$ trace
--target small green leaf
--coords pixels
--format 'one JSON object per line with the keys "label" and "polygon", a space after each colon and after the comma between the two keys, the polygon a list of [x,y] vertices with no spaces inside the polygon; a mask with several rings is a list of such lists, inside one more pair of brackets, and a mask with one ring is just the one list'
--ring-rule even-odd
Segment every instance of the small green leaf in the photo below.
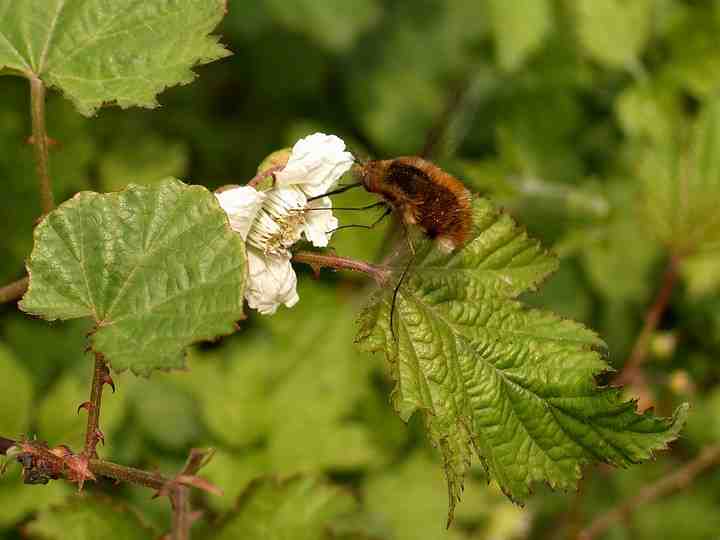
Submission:
{"label": "small green leaf", "polygon": [[211,193],[201,186],[188,186],[176,180],[167,180],[156,187],[129,186],[125,191],[109,194],[82,192],[47,215],[35,230],[35,245],[28,264],[31,286],[19,305],[24,311],[50,320],[91,317],[97,325],[90,338],[94,350],[104,355],[117,372],[130,368],[135,374],[148,374],[154,369],[180,368],[184,366],[183,348],[192,343],[230,333],[235,330],[235,322],[243,317],[242,306],[246,271],[243,241],[229,229],[226,216]]}
{"label": "small green leaf", "polygon": [[[636,414],[635,403],[622,401],[619,389],[596,387],[595,377],[609,368],[595,349],[604,345],[597,335],[577,323],[540,310],[530,310],[514,299],[521,293],[535,288],[557,265],[557,260],[526,235],[506,214],[498,213],[486,199],[474,200],[474,232],[464,248],[445,255],[419,235],[413,264],[396,298],[394,334],[389,324],[394,287],[384,287],[361,316],[358,341],[365,350],[385,352],[396,385],[392,395],[395,408],[405,421],[416,411],[422,412],[432,441],[442,454],[450,498],[450,517],[462,491],[463,479],[475,453],[511,500],[521,501],[529,495],[532,482],[544,481],[556,488],[572,488],[580,476],[580,465],[598,460],[623,467],[649,458],[653,449],[663,448],[676,435],[685,420],[684,406],[671,421]],[[396,269],[398,274],[405,268],[401,262]]]}
{"label": "small green leaf", "polygon": [[578,31],[581,43],[593,58],[609,67],[622,68],[634,70],[638,67],[640,54],[650,35],[652,18],[651,13],[653,7],[652,0],[578,0],[574,5],[577,15]]}
{"label": "small green leaf", "polygon": [[216,540],[221,540],[242,538],[246,540],[268,540],[272,539],[315,540],[326,537],[333,520],[344,516],[354,511],[356,504],[349,493],[325,484],[313,477],[295,476],[287,479],[263,478],[253,481],[239,498],[235,509],[228,514],[217,535],[210,537]]}
{"label": "small green leaf", "polygon": [[550,30],[552,22],[551,15],[551,7],[548,0],[527,0],[523,2],[509,2],[505,0],[490,0],[489,6],[498,62],[502,68],[508,71],[513,71],[519,68],[531,54],[537,50]]}
{"label": "small green leaf", "polygon": [[644,189],[645,216],[651,230],[676,253],[687,254],[716,249],[720,243],[720,215],[717,210],[720,190],[720,100],[716,99],[707,104],[690,130],[689,140],[683,140],[683,135],[689,131],[681,125],[676,127],[677,136],[673,140],[647,148],[641,156],[640,174]]}
{"label": "small green leaf", "polygon": [[90,116],[105,102],[115,102],[123,108],[134,106],[155,107],[157,94],[167,87],[191,82],[195,76],[191,70],[194,65],[210,62],[229,54],[216,38],[208,35],[223,18],[226,0],[114,0],[110,2],[99,0],[0,0],[0,70],[6,69],[29,77],[38,76],[49,86],[56,87],[72,100],[81,113]]}
{"label": "small green leaf", "polygon": [[115,540],[137,540],[155,537],[155,533],[139,520],[138,514],[123,506],[108,499],[91,497],[69,499],[68,503],[41,512],[38,517],[27,525],[27,530],[31,538],[40,538],[44,540],[65,539],[71,538],[75,540],[103,540],[111,538]]}
{"label": "small green leaf", "polygon": [[20,366],[16,357],[5,345],[0,344],[0,412],[0,433],[7,437],[19,438],[20,436],[27,435],[29,424],[30,407],[33,393],[32,382],[27,372]]}

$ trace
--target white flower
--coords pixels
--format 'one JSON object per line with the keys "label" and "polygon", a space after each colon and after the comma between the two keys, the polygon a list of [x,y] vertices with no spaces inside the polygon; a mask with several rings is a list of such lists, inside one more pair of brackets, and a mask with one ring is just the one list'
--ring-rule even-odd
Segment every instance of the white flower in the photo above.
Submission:
{"label": "white flower", "polygon": [[314,197],[327,192],[343,174],[349,170],[353,163],[353,155],[345,150],[345,143],[338,136],[316,133],[299,140],[293,147],[292,152],[287,164],[284,169],[275,174],[279,186],[284,187],[298,184],[308,197]]}
{"label": "white flower", "polygon": [[250,307],[264,314],[274,314],[281,303],[290,308],[300,300],[296,290],[297,278],[290,262],[291,256],[289,248],[303,236],[316,247],[326,247],[333,231],[338,225],[338,220],[334,217],[329,196],[309,201],[307,199],[327,192],[352,165],[352,155],[345,151],[345,143],[337,137],[317,133],[296,142],[286,167],[276,174],[276,187],[261,193],[251,186],[236,187],[215,194],[222,208],[227,213],[232,229],[239,233],[246,242],[249,269],[245,297]]}

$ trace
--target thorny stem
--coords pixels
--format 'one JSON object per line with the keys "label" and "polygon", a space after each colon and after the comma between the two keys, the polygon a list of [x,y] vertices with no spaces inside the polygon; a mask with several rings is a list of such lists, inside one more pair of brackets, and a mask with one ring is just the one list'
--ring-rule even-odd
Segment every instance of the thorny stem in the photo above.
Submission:
{"label": "thorny stem", "polygon": [[0,303],[14,302],[21,298],[27,289],[29,283],[29,279],[27,276],[0,288]]}
{"label": "thorny stem", "polygon": [[49,213],[54,207],[54,200],[49,172],[48,140],[45,123],[45,88],[41,79],[35,75],[31,75],[29,79],[31,92],[31,110],[34,156],[35,154],[36,168],[40,188],[41,202],[42,210],[44,214]]}
{"label": "thorny stem", "polygon": [[310,265],[318,273],[320,268],[326,267],[341,270],[349,270],[366,274],[373,278],[378,284],[382,284],[386,282],[389,276],[389,270],[366,262],[333,255],[327,255],[311,252],[300,251],[294,254],[292,258],[293,261]]}
{"label": "thorny stem", "polygon": [[109,374],[107,365],[101,354],[95,352],[95,360],[90,400],[87,404],[87,409],[88,415],[85,439],[84,454],[89,458],[97,458],[96,448],[99,441],[102,437],[99,427],[99,422],[103,387],[106,382]]}
{"label": "thorny stem", "polygon": [[677,256],[671,256],[663,276],[661,284],[654,301],[646,313],[643,327],[635,342],[630,355],[622,371],[614,381],[619,384],[627,384],[642,378],[640,367],[645,362],[652,334],[656,330],[661,318],[667,307],[677,280],[677,273],[680,260]]}
{"label": "thorny stem", "polygon": [[[108,461],[91,458],[88,462],[88,468],[94,475],[101,476],[154,489],[160,491],[172,481],[157,472],[152,472],[125,466]],[[52,452],[44,444],[31,444],[33,454],[41,457],[48,462],[54,463],[57,471],[67,471],[64,464],[63,458]],[[14,440],[0,437],[0,454],[5,455],[8,449],[20,443]]]}
{"label": "thorny stem", "polygon": [[707,446],[696,458],[672,474],[642,489],[638,494],[598,517],[586,528],[579,533],[576,540],[593,540],[606,531],[615,523],[627,518],[642,505],[653,502],[661,497],[682,489],[690,485],[699,474],[720,463],[720,444]]}

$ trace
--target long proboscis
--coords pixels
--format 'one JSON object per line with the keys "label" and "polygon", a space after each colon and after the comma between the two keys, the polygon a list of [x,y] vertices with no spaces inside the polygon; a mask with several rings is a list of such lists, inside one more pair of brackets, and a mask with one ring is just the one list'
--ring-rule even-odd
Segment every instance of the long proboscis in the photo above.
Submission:
{"label": "long proboscis", "polygon": [[308,202],[319,199],[324,197],[342,193],[350,189],[361,186],[363,184],[360,182],[355,182],[357,183],[348,184],[326,193],[312,197],[307,199]]}

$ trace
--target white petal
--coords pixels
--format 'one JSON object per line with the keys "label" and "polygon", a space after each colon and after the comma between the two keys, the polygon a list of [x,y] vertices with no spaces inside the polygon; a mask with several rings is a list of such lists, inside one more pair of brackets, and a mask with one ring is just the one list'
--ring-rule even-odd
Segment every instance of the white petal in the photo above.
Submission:
{"label": "white petal", "polygon": [[242,186],[233,188],[215,194],[222,208],[228,215],[231,228],[240,234],[245,241],[251,226],[266,196],[265,194],[256,190],[250,186]]}
{"label": "white petal", "polygon": [[273,315],[282,303],[287,307],[292,307],[300,300],[296,290],[297,278],[290,262],[290,253],[265,255],[249,246],[247,250],[249,273],[248,282],[245,293],[245,297],[250,307],[257,310],[264,315]]}
{"label": "white petal", "polygon": [[298,141],[294,146],[286,167],[275,175],[277,181],[280,186],[286,186],[298,184],[309,197],[317,196],[327,192],[345,172],[349,170],[353,162],[353,156],[345,150],[345,142],[337,136],[320,133],[315,133]]}
{"label": "white petal", "polygon": [[[305,213],[305,224],[303,232],[307,240],[317,247],[326,247],[332,235],[331,231],[337,228],[339,222],[332,212],[331,208],[332,204],[329,197],[325,197],[312,201],[307,206],[308,209]],[[327,208],[327,210],[317,210],[317,208]]]}

